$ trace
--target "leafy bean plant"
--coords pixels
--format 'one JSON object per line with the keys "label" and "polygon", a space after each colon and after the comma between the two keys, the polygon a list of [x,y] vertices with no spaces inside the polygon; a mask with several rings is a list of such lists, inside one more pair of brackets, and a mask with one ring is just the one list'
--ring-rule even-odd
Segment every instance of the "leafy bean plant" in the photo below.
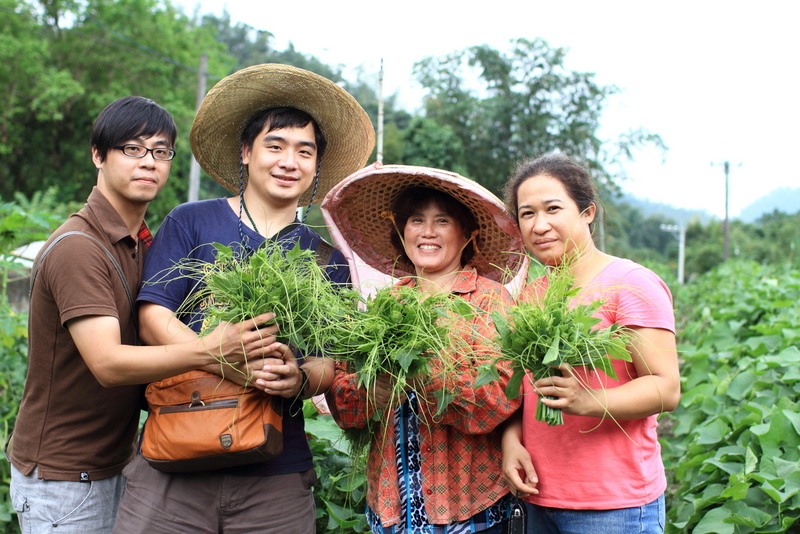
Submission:
{"label": "leafy bean plant", "polygon": [[722,265],[676,293],[683,393],[680,405],[667,419],[673,435],[662,438],[664,462],[670,474],[667,532],[716,533],[723,534],[800,532],[800,423],[800,271],[788,265],[763,266],[753,263],[732,261]]}
{"label": "leafy bean plant", "polygon": [[[0,302],[0,439],[4,445],[13,427],[23,389],[27,365],[27,313],[16,312],[9,304],[3,291],[3,298]],[[10,464],[3,459],[0,463],[0,520],[0,534],[18,533],[19,531],[9,494],[10,472]],[[5,269],[6,265],[0,265],[0,269]],[[4,276],[3,281],[4,289],[6,280]]]}
{"label": "leafy bean plant", "polygon": [[330,415],[319,414],[311,402],[307,401],[304,406],[305,425],[314,459],[318,480],[314,487],[317,521],[316,532],[330,534],[348,534],[368,532],[365,514],[366,477],[364,471],[366,456],[355,457],[348,441],[344,439],[343,433]]}
{"label": "leafy bean plant", "polygon": [[[10,254],[15,248],[33,241],[45,239],[65,217],[66,207],[56,205],[57,189],[38,193],[29,199],[19,194],[15,195],[13,203],[0,201],[0,438],[2,447],[13,428],[24,385],[27,363],[27,311],[22,311],[10,302],[8,292],[10,280],[27,277],[27,270]],[[19,529],[9,495],[10,465],[4,459],[0,461],[0,534],[18,533]]]}

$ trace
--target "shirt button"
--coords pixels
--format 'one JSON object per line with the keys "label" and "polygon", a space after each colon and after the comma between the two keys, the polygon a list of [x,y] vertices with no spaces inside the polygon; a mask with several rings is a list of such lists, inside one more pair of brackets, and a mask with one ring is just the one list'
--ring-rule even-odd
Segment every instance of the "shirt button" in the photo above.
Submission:
{"label": "shirt button", "polygon": [[427,495],[432,495],[433,493],[433,491],[429,489],[425,491]]}

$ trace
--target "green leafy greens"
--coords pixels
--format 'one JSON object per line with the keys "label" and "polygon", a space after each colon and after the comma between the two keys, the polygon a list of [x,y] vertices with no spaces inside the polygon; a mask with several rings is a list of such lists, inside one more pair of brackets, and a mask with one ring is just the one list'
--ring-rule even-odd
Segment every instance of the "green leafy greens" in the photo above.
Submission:
{"label": "green leafy greens", "polygon": [[[594,315],[603,303],[599,300],[586,304],[572,302],[580,291],[580,287],[573,287],[573,277],[563,268],[551,269],[544,279],[547,285],[541,298],[531,302],[524,299],[504,314],[495,311],[493,315],[503,358],[510,361],[514,373],[506,388],[506,396],[511,399],[518,397],[525,374],[530,372],[532,381],[560,373],[557,366],[564,364],[603,372],[613,379],[617,378],[611,358],[631,361],[631,356],[627,349],[628,336],[623,328],[617,323],[602,329],[593,328],[601,321]],[[535,419],[554,425],[563,424],[563,416],[560,410],[551,408],[539,402]]]}

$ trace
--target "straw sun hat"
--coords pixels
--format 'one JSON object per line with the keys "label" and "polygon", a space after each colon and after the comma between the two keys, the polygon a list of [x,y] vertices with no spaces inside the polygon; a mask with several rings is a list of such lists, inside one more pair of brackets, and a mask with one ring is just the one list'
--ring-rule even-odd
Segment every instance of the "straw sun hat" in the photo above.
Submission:
{"label": "straw sun hat", "polygon": [[399,195],[407,188],[417,186],[432,188],[450,195],[467,207],[475,217],[479,229],[475,254],[470,262],[480,275],[506,284],[525,264],[524,246],[516,224],[507,212],[502,202],[492,193],[476,182],[455,173],[427,167],[374,164],[351,175],[333,187],[321,204],[321,210],[334,240],[339,244],[344,243],[368,265],[387,275],[401,277],[416,274],[414,267],[392,244],[391,237],[396,231],[393,221],[385,216]]}
{"label": "straw sun hat", "polygon": [[[200,166],[221,185],[234,193],[238,193],[241,148],[240,143],[242,131],[253,116],[266,109],[285,106],[300,109],[314,118],[327,142],[327,147],[321,161],[317,191],[314,201],[319,202],[331,187],[345,177],[364,166],[374,147],[374,129],[365,111],[350,94],[330,80],[308,71],[283,64],[261,64],[242,69],[219,81],[208,93],[202,102],[193,122],[190,137],[192,150]],[[303,194],[299,201],[301,205],[309,202],[314,187]],[[246,183],[248,176],[246,166],[242,175]]]}

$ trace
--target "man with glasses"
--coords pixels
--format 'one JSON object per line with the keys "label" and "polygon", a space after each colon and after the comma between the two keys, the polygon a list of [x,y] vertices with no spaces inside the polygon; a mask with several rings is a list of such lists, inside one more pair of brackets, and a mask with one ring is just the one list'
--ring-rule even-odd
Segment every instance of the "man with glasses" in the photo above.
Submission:
{"label": "man with glasses", "polygon": [[32,270],[29,324],[29,369],[14,432],[5,449],[12,464],[11,498],[23,532],[110,533],[124,485],[121,471],[134,454],[143,388],[138,385],[197,368],[219,369],[218,358],[224,357],[232,362],[275,353],[275,327],[254,330],[254,326],[273,319],[272,313],[226,328],[220,327],[208,337],[170,346],[148,347],[138,345],[134,304],[139,288],[144,255],[152,237],[144,221],[145,209],[165,184],[175,152],[176,126],[170,114],[150,99],[126,96],[110,104],[96,117],[91,136],[91,156],[97,171],[97,183],[82,210],[71,216],[49,239]]}

